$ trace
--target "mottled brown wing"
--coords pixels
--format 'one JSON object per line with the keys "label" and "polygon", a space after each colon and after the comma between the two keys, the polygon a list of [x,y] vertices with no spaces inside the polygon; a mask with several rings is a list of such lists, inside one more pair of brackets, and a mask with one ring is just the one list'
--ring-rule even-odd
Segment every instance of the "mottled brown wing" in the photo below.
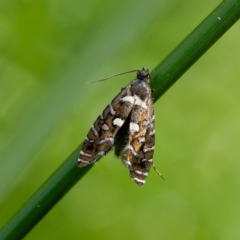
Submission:
{"label": "mottled brown wing", "polygon": [[127,138],[122,146],[122,153],[121,157],[123,162],[129,169],[131,178],[140,186],[144,184],[147,176],[152,165],[152,161],[154,149],[154,142],[155,138],[154,127],[154,114],[153,103],[151,95],[151,90],[147,82],[142,81],[138,84],[134,85],[131,90],[134,95],[134,104],[132,108],[131,115],[129,119],[128,131]]}
{"label": "mottled brown wing", "polygon": [[132,95],[131,89],[131,85],[136,80],[133,80],[129,85],[120,92],[104,110],[94,123],[88,133],[82,146],[79,157],[78,162],[78,167],[83,167],[89,164],[96,162],[96,160],[107,153],[111,149],[114,144],[116,134],[122,126],[132,110],[134,99]]}

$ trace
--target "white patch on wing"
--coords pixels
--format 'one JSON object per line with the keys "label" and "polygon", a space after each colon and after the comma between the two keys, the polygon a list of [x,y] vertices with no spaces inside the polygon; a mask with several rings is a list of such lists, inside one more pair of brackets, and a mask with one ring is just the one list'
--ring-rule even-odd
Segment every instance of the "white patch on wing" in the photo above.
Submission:
{"label": "white patch on wing", "polygon": [[147,148],[143,149],[143,152],[146,153],[146,152],[154,150],[154,147],[150,148]]}
{"label": "white patch on wing", "polygon": [[113,122],[113,124],[118,126],[121,127],[123,125],[124,121],[123,120],[119,118],[115,118]]}
{"label": "white patch on wing", "polygon": [[132,179],[138,183],[146,184],[144,183],[147,181],[139,179],[135,177],[135,178]]}
{"label": "white patch on wing", "polygon": [[114,139],[112,138],[106,138],[104,139],[99,141],[98,144],[101,144],[107,141],[110,141],[112,145],[113,143],[114,145]]}
{"label": "white patch on wing", "polygon": [[127,168],[128,167],[132,172],[133,170],[133,168],[131,162],[127,160],[123,160],[123,162]]}
{"label": "white patch on wing", "polygon": [[146,138],[144,137],[140,137],[139,136],[138,141],[142,143],[146,142]]}
{"label": "white patch on wing", "polygon": [[142,122],[142,126],[148,126],[149,122],[150,121],[145,120]]}
{"label": "white patch on wing", "polygon": [[89,164],[89,162],[81,159],[79,157],[78,159],[78,163],[82,163],[80,162],[87,164]]}
{"label": "white patch on wing", "polygon": [[130,131],[133,132],[138,132],[139,130],[139,125],[135,123],[130,122]]}
{"label": "white patch on wing", "polygon": [[153,160],[151,159],[144,159],[144,158],[140,161],[145,162],[153,162]]}
{"label": "white patch on wing", "polygon": [[148,134],[153,135],[155,134],[155,130],[153,130]]}
{"label": "white patch on wing", "polygon": [[126,146],[124,150],[125,151],[129,149],[131,151],[134,156],[138,158],[139,156],[139,154],[134,150],[133,146],[129,144],[129,145]]}
{"label": "white patch on wing", "polygon": [[110,111],[112,115],[115,115],[116,111],[114,111],[114,110],[111,103],[109,105]]}
{"label": "white patch on wing", "polygon": [[142,172],[138,170],[135,170],[135,173],[139,175],[149,176],[148,175],[148,173],[146,172]]}
{"label": "white patch on wing", "polygon": [[106,131],[109,130],[109,126],[107,124],[103,124],[102,127],[102,129]]}
{"label": "white patch on wing", "polygon": [[97,131],[94,126],[93,124],[91,128],[95,136],[99,136],[98,132]]}
{"label": "white patch on wing", "polygon": [[82,151],[80,151],[80,154],[84,156],[92,158],[91,157],[93,156],[90,154],[86,153]]}
{"label": "white patch on wing", "polygon": [[103,151],[101,151],[95,155],[94,158],[96,159],[101,156],[105,155],[105,152]]}
{"label": "white patch on wing", "polygon": [[147,109],[147,106],[145,102],[140,99],[137,95],[134,95],[135,102],[133,103]]}
{"label": "white patch on wing", "polygon": [[155,120],[155,115],[152,115],[154,116],[150,119],[150,123],[151,122]]}
{"label": "white patch on wing", "polygon": [[134,97],[130,96],[126,96],[121,99],[121,100],[125,102],[126,101],[131,103],[132,105],[134,102]]}

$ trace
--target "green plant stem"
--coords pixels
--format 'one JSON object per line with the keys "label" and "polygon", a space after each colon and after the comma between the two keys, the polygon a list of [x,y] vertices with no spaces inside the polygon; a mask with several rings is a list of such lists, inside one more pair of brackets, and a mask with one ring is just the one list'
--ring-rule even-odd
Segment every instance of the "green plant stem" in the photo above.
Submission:
{"label": "green plant stem", "polygon": [[155,101],[159,99],[189,68],[223,35],[240,17],[240,0],[225,0],[215,9],[209,15],[203,22],[172,51],[164,60],[155,68],[151,74],[153,81],[151,82],[151,86],[154,90],[153,97]]}
{"label": "green plant stem", "polygon": [[[219,39],[240,17],[240,0],[225,0],[182,42],[152,73],[152,78],[151,87],[155,90],[153,94],[154,100],[158,100],[177,79]],[[79,168],[76,165],[76,159],[78,158],[79,150],[77,148],[72,154],[40,188],[36,192],[26,203],[5,225],[1,230],[0,235],[0,240],[15,239],[22,239],[72,187],[78,180],[82,178],[91,167]]]}
{"label": "green plant stem", "polygon": [[22,239],[46,214],[71,188],[79,179],[83,177],[88,170],[92,167],[92,165],[79,170],[76,164],[80,149],[78,147],[68,158],[56,171],[35,193],[27,202],[6,224],[3,228],[0,233],[0,240],[7,239],[11,240],[18,239]]}

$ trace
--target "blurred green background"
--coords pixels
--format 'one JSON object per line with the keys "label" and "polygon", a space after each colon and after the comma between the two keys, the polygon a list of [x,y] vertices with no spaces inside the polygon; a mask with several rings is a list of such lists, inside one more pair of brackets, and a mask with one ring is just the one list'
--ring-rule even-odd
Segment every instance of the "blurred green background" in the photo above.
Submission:
{"label": "blurred green background", "polygon": [[[84,139],[90,127],[98,115],[118,92],[134,78],[135,74],[125,76],[102,83],[87,85],[87,81],[100,79],[119,72],[140,68],[146,66],[153,70],[221,1],[139,0],[118,1],[102,0],[83,1],[69,0],[58,1],[22,0],[16,1],[0,0],[0,7],[0,205],[0,226],[2,226],[27,200]],[[240,160],[240,141],[239,80],[240,38],[239,23],[237,23],[155,104],[156,128],[155,164],[167,180],[163,182],[155,172],[151,171],[145,186],[139,189],[131,180],[125,167],[111,152],[98,163],[47,215],[24,239],[152,239],[240,239]]]}

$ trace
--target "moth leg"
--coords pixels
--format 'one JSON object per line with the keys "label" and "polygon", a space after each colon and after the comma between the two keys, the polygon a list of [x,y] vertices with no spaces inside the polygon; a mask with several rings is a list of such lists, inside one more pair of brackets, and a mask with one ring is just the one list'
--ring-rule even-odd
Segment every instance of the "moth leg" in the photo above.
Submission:
{"label": "moth leg", "polygon": [[164,180],[166,179],[164,177],[156,167],[154,164],[152,164],[153,168],[158,175]]}

